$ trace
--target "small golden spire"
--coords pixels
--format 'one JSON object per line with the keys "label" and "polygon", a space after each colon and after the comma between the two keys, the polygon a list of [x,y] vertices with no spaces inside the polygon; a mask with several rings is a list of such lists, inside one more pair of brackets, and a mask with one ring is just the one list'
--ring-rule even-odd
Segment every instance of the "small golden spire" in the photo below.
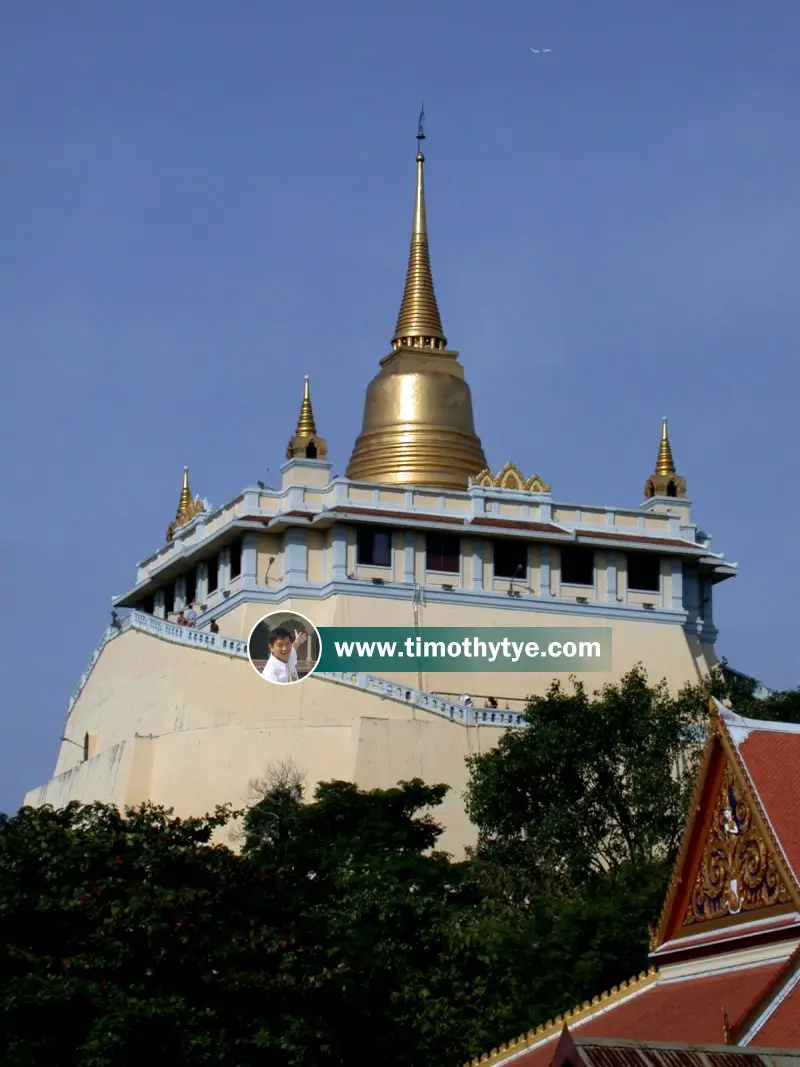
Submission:
{"label": "small golden spire", "polygon": [[308,459],[325,459],[327,452],[327,444],[325,440],[318,436],[310,396],[310,376],[304,375],[304,391],[295,435],[288,443],[286,453],[287,459],[303,458]]}
{"label": "small golden spire", "polygon": [[315,437],[317,432],[310,397],[310,379],[308,375],[304,375],[304,393],[296,430],[296,436],[301,437]]}
{"label": "small golden spire", "polygon": [[175,519],[168,528],[166,536],[168,541],[172,540],[176,529],[185,524],[205,510],[205,505],[200,498],[194,498],[191,492],[189,484],[189,467],[184,465],[182,487]]}
{"label": "small golden spire", "polygon": [[668,422],[667,417],[663,417],[660,445],[655,470],[645,487],[645,497],[649,499],[655,496],[680,497],[686,497],[686,486],[685,479],[677,475],[668,435]]}
{"label": "small golden spire", "polygon": [[444,334],[435,294],[430,263],[424,189],[424,156],[421,150],[421,143],[425,136],[423,129],[424,108],[420,114],[417,137],[418,145],[415,201],[410,251],[403,298],[392,343],[394,349],[407,347],[446,350],[447,340]]}
{"label": "small golden spire", "polygon": [[661,475],[668,475],[676,473],[668,435],[668,421],[667,417],[663,417],[661,439],[655,473]]}
{"label": "small golden spire", "polygon": [[184,465],[182,490],[180,495],[178,508],[176,514],[176,519],[179,519],[187,513],[191,505],[193,500],[189,484],[189,467]]}

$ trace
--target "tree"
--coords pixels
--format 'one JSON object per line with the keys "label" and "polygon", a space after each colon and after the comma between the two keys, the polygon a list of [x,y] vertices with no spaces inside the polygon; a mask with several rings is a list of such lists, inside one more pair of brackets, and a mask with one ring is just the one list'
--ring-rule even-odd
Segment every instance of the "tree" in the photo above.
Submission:
{"label": "tree", "polygon": [[67,809],[25,809],[0,824],[0,1059],[11,1067],[127,1067],[165,1052],[172,1063],[226,1067],[341,1067],[364,1058],[387,1065],[442,1067],[467,1059],[498,1039],[491,981],[492,966],[480,942],[468,934],[478,895],[466,864],[455,864],[435,847],[440,831],[430,814],[447,790],[417,781],[365,794],[349,783],[327,783],[304,805],[297,789],[278,782],[246,815],[243,853],[212,843],[233,814],[225,808],[204,819],[181,820],[153,805],[121,813],[111,806],[71,804]]}
{"label": "tree", "polygon": [[[463,934],[478,896],[467,864],[456,864],[435,848],[441,830],[429,813],[440,804],[448,788],[415,780],[392,789],[363,792],[349,782],[320,784],[310,805],[280,789],[270,791],[246,816],[244,856],[274,874],[282,884],[282,923],[290,926],[316,963],[331,979],[322,996],[307,1002],[302,1039],[317,1063],[347,1064],[361,1060],[374,1063],[435,1065],[457,1062],[483,1050],[491,1027],[490,964],[478,943]],[[486,1016],[464,1007],[485,1002]]]}
{"label": "tree", "polygon": [[494,750],[468,759],[470,777],[466,797],[469,814],[479,830],[481,849],[512,856],[542,879],[576,887],[600,872],[617,870],[626,864],[669,863],[676,854],[694,781],[697,757],[707,714],[700,687],[688,687],[674,698],[664,682],[651,686],[642,667],[635,668],[618,683],[606,685],[591,697],[582,682],[573,679],[569,690],[556,680],[545,695],[531,698],[526,709],[526,726],[505,734]]}
{"label": "tree", "polygon": [[291,1010],[292,985],[298,978],[283,932],[272,922],[276,886],[226,848],[211,843],[213,833],[225,825],[231,813],[223,808],[207,818],[181,820],[151,805],[122,814],[112,806],[71,804],[65,809],[23,809],[0,826],[0,1015],[3,1019],[0,1058],[8,1067],[106,1067],[126,1067],[165,1052],[175,1064],[252,1064],[293,1062],[281,1048],[282,1017]]}
{"label": "tree", "polygon": [[720,700],[726,700],[735,712],[747,718],[793,723],[800,723],[800,688],[771,692],[768,696],[762,697],[756,695],[757,687],[755,680],[727,672],[727,662],[723,660],[711,673],[706,682],[707,689]]}

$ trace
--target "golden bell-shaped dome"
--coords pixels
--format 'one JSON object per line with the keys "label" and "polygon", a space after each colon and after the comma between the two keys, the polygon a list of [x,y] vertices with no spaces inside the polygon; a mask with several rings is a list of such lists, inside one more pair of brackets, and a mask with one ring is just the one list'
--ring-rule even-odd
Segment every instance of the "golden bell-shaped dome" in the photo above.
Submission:
{"label": "golden bell-shaped dome", "polygon": [[[466,489],[469,479],[487,467],[480,440],[475,433],[471,394],[456,352],[448,350],[434,291],[429,254],[424,191],[424,155],[418,149],[416,191],[409,261],[403,298],[392,343],[392,352],[381,361],[381,370],[367,388],[362,431],[357,440],[346,472],[349,479],[379,484],[428,486],[437,488]],[[418,142],[424,138],[420,122]]]}

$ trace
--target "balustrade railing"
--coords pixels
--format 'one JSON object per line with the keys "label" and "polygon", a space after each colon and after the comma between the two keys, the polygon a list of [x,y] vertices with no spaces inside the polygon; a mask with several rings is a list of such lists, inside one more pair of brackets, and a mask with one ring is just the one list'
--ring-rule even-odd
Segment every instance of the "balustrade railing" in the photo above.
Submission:
{"label": "balustrade railing", "polygon": [[[353,672],[316,672],[313,677],[321,680],[355,688],[438,715],[452,721],[468,725],[483,725],[501,727],[517,727],[524,724],[523,712],[485,708],[479,708],[368,674]],[[138,611],[132,612],[108,627],[82,676],[68,707],[68,717],[87,682],[105,645],[129,630],[148,633],[161,639],[244,660],[248,658],[248,641],[167,621]]]}

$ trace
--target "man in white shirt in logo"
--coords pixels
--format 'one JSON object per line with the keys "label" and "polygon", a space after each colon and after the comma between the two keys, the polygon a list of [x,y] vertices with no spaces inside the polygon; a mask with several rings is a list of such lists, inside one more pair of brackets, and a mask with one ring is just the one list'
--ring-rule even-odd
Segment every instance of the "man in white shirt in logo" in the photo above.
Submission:
{"label": "man in white shirt in logo", "polygon": [[280,627],[271,631],[268,638],[270,656],[262,672],[262,677],[272,683],[285,684],[298,681],[297,660],[297,653],[296,649],[306,642],[307,634],[303,632],[298,632],[293,636],[289,630]]}

